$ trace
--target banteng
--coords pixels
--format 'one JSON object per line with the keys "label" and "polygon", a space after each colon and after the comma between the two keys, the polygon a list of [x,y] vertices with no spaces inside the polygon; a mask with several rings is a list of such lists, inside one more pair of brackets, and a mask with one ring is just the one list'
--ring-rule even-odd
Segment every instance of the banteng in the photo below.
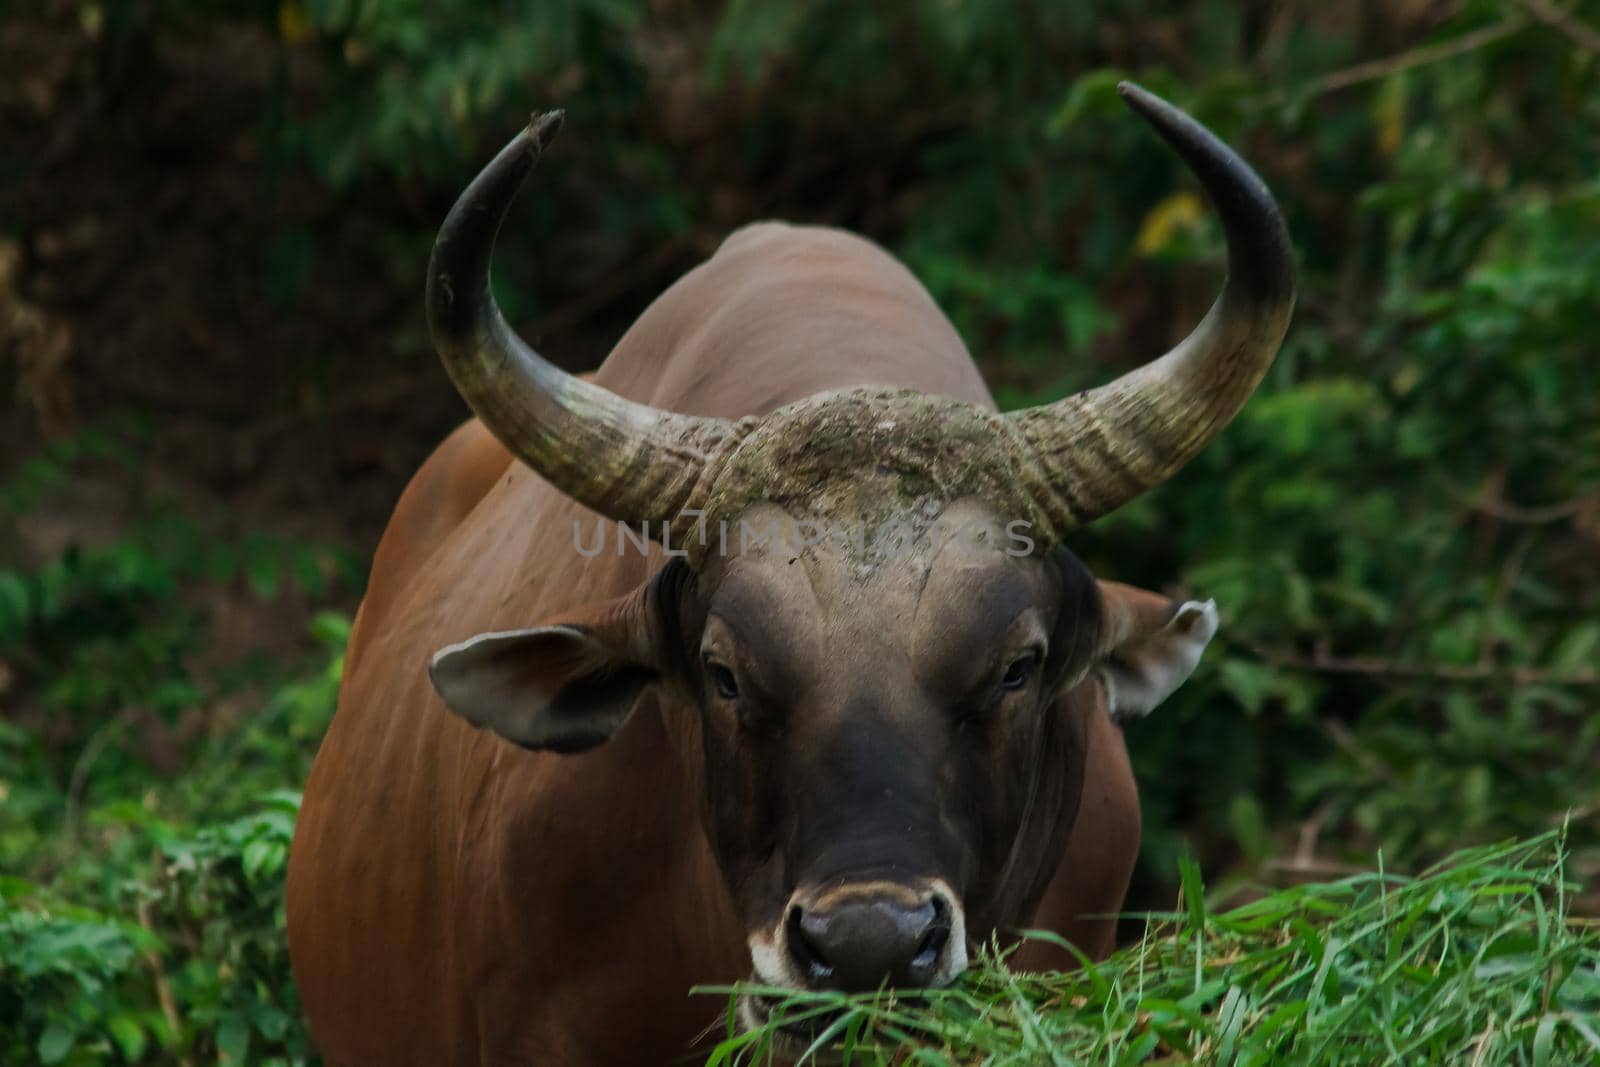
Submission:
{"label": "banteng", "polygon": [[[478,175],[443,224],[430,268],[426,305],[435,346],[477,417],[448,438],[408,485],[380,545],[350,643],[339,707],[308,783],[289,868],[288,920],[295,973],[316,1040],[331,1065],[668,1063],[684,1055],[722,1013],[716,998],[688,996],[691,986],[752,977],[767,986],[856,989],[947,984],[965,969],[970,945],[1023,926],[1054,929],[1092,957],[1107,953],[1138,845],[1141,814],[1119,724],[1148,712],[1188,676],[1216,627],[1216,608],[1095,580],[1064,544],[1071,531],[1162,482],[1217,435],[1258,385],[1284,334],[1294,298],[1285,226],[1265,185],[1230,149],[1180,110],[1130,85],[1124,97],[1187,162],[1209,194],[1229,239],[1228,281],[1210,314],[1172,351],[1106,385],[1046,406],[1000,415],[958,335],[921,285],[882,249],[847,232],[770,223],[746,227],[658,298],[589,380],[556,370],[509,330],[490,294],[489,257],[502,217],[560,122],[539,118]],[[607,519],[654,538],[650,551],[591,548]],[[739,1008],[746,1025],[766,1018],[768,1002],[751,996]],[[1030,943],[1021,962],[1067,964]]]}

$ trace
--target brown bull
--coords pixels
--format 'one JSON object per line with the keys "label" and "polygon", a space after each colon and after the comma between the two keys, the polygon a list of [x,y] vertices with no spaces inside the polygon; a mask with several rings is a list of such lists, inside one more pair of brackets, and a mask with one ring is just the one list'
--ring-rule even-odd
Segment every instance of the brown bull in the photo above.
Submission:
{"label": "brown bull", "polygon": [[[332,1065],[665,1063],[687,1052],[722,1010],[690,987],[749,977],[779,987],[859,989],[947,984],[965,968],[969,945],[1022,926],[1054,929],[1092,957],[1107,953],[1139,841],[1139,805],[1118,723],[1145,713],[1187,677],[1216,626],[1215,608],[1094,581],[1061,538],[1168,476],[1217,434],[1257,385],[1284,334],[1294,294],[1285,228],[1265,186],[1225,145],[1177,109],[1126,85],[1123,94],[1197,173],[1229,237],[1229,282],[1205,321],[1173,351],[1111,384],[1039,409],[999,415],[966,349],[922,286],[882,249],[841,231],[767,223],[742,230],[650,306],[590,382],[555,370],[508,330],[488,290],[489,252],[504,213],[559,121],[547,115],[509,145],[467,189],[443,226],[430,268],[428,311],[436,347],[478,417],[444,443],[408,486],[381,543],[351,641],[339,708],[307,787],[289,870],[288,921],[295,972],[316,1040]],[[750,996],[739,1007],[745,1025],[765,1019],[768,1002]]]}

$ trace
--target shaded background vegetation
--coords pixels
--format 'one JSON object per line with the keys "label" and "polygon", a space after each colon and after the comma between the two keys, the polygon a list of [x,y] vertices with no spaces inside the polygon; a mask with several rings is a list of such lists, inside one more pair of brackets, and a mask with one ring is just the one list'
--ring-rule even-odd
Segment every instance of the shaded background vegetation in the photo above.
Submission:
{"label": "shaded background vegetation", "polygon": [[1290,881],[1344,872],[1381,849],[1390,869],[1415,869],[1456,846],[1572,824],[1570,875],[1592,885],[1600,864],[1600,385],[1600,2],[1457,0],[1328,5],[1299,0],[1054,3],[802,0],[44,0],[0,13],[0,698],[0,1061],[295,1062],[307,1056],[281,938],[281,877],[300,784],[331,710],[342,640],[388,507],[430,448],[465,414],[426,346],[419,289],[433,230],[464,181],[537,107],[567,107],[570,126],[514,218],[496,267],[507,314],[557,362],[591,367],[649,300],[741,223],[772,215],[864,231],[905,258],[956,322],[1003,405],[1045,401],[1135,366],[1190,329],[1219,287],[1224,244],[1193,182],[1112,92],[1123,75],[1172,97],[1246,152],[1281,199],[1302,265],[1302,299],[1288,342],[1259,395],[1214,447],[1165,487],[1081,535],[1073,546],[1101,576],[1218,598],[1225,627],[1196,678],[1130,738],[1146,802],[1147,840],[1134,903],[1165,904],[1185,849],[1217,880]]}

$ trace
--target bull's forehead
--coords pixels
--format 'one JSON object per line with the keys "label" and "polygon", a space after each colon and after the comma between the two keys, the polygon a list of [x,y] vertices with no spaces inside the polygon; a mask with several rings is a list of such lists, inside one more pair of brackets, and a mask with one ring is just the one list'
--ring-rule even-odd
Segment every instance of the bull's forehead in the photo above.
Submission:
{"label": "bull's forehead", "polygon": [[980,583],[1001,573],[1027,570],[1021,564],[1035,555],[1027,521],[1010,520],[985,502],[970,498],[948,503],[933,497],[919,497],[900,507],[885,510],[880,503],[890,487],[868,475],[853,484],[858,506],[797,510],[762,501],[741,513],[725,536],[718,583],[757,584],[788,598],[807,592],[815,605],[841,612],[848,619],[872,614],[871,605],[913,610],[929,590]]}
{"label": "bull's forehead", "polygon": [[892,472],[862,471],[828,485],[802,507],[765,500],[743,509],[731,522],[723,521],[711,553],[752,565],[805,566],[812,585],[837,585],[837,595],[849,596],[869,587],[879,592],[888,586],[921,583],[936,562],[951,568],[992,566],[997,557],[1028,557],[1039,547],[1031,519],[972,495],[951,501],[932,494],[907,495],[901,478]]}
{"label": "bull's forehead", "polygon": [[708,571],[711,615],[737,639],[759,648],[806,688],[832,692],[839,702],[872,697],[898,704],[895,694],[906,686],[936,684],[944,667],[962,658],[980,658],[1013,641],[1019,618],[1037,610],[1046,598],[1046,578],[1038,562],[1006,528],[1009,521],[984,502],[968,499],[935,508],[923,502],[903,518],[903,540],[871,550],[864,553],[848,522],[840,522],[844,533],[823,528],[820,541],[814,513],[795,514],[767,502],[748,509],[739,521],[761,530],[796,531],[796,537],[744,538]]}

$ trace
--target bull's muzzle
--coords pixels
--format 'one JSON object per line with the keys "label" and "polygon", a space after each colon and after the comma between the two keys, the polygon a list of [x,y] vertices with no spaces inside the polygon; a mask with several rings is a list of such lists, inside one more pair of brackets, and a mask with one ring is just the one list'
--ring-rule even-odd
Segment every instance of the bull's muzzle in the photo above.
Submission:
{"label": "bull's muzzle", "polygon": [[789,902],[779,936],[787,968],[802,988],[868,991],[882,987],[921,988],[947,984],[966,968],[965,927],[960,905],[942,882],[911,886],[895,882],[877,881],[840,886],[822,891],[798,890]]}

